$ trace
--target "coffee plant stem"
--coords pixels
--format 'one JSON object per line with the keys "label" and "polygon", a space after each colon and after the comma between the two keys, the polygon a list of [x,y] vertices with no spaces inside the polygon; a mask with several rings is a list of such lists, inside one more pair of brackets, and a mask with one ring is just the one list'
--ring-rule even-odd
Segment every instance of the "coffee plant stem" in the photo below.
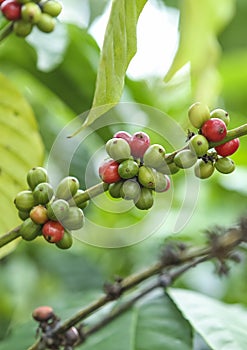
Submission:
{"label": "coffee plant stem", "polygon": [[19,226],[4,234],[0,236],[0,248],[14,240],[18,238],[19,236],[20,238],[20,226]]}
{"label": "coffee plant stem", "polygon": [[0,31],[0,42],[4,40],[6,37],[12,33],[14,24],[13,23],[13,22],[9,23]]}

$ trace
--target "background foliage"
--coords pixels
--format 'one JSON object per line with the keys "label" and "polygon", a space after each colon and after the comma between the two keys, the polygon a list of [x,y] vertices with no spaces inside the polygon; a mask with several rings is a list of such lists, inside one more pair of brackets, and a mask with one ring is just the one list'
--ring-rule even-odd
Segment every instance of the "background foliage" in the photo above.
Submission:
{"label": "background foliage", "polygon": [[[42,34],[34,33],[27,41],[11,36],[0,45],[0,125],[1,141],[6,134],[11,140],[11,147],[20,149],[21,164],[14,158],[8,167],[10,177],[0,179],[1,203],[1,234],[15,226],[17,221],[12,202],[14,196],[25,184],[25,173],[30,167],[44,164],[57,135],[67,123],[79,114],[89,109],[93,101],[100,54],[100,48],[90,33],[90,28],[106,9],[108,1],[89,0],[84,2],[63,0],[64,11],[56,31],[49,35],[49,40]],[[247,100],[245,95],[247,76],[246,58],[247,54],[247,45],[245,33],[247,10],[247,3],[243,0],[199,1],[189,0],[183,1],[149,0],[161,10],[180,11],[180,38],[178,50],[172,65],[165,76],[155,76],[133,79],[127,73],[122,101],[136,102],[157,108],[179,122],[184,129],[188,128],[187,109],[195,100],[205,100],[211,108],[222,107],[228,110],[231,116],[231,128],[246,123]],[[33,342],[29,335],[35,334],[31,316],[32,310],[39,305],[46,304],[52,305],[61,317],[67,317],[74,311],[98,295],[103,283],[114,275],[124,276],[150,263],[156,258],[160,247],[169,233],[169,223],[155,234],[137,245],[125,248],[111,249],[102,249],[77,242],[69,252],[60,251],[39,241],[31,243],[20,242],[15,251],[0,260],[0,349],[24,349]],[[244,252],[241,265],[233,265],[229,278],[220,279],[212,273],[214,269],[211,263],[206,263],[189,272],[177,282],[175,286],[196,291],[188,300],[193,300],[196,305],[182,304],[183,294],[177,291],[171,292],[174,302],[168,295],[164,298],[157,296],[131,311],[89,341],[84,348],[113,349],[116,343],[121,344],[122,339],[132,334],[132,343],[122,349],[146,349],[148,344],[142,336],[147,331],[152,333],[152,349],[161,349],[164,342],[168,341],[165,349],[174,349],[174,342],[160,336],[172,324],[172,339],[177,339],[174,328],[184,329],[182,349],[227,349],[221,342],[211,338],[211,327],[199,324],[198,316],[190,311],[205,302],[205,315],[218,306],[219,314],[224,316],[226,308],[216,300],[209,299],[197,293],[201,293],[228,303],[240,303],[247,307],[246,260]],[[240,149],[233,158],[238,165],[235,173],[225,176],[216,175],[201,183],[198,201],[192,217],[185,229],[173,238],[200,244],[205,238],[202,230],[215,224],[232,225],[246,210],[246,182],[247,168],[246,153],[247,141],[242,137]],[[98,131],[98,143],[93,141],[86,150],[76,152],[71,165],[71,174],[78,176],[83,187],[84,183],[83,175],[89,158],[112,134],[112,129],[107,127]],[[20,108],[21,117],[21,132],[29,134],[31,144],[36,146],[27,150],[18,143],[27,140],[12,136],[13,128],[9,126],[13,113]],[[181,198],[183,175],[178,175],[174,180],[175,191],[172,212],[176,215]],[[54,164],[54,176],[63,177],[62,164],[70,146],[65,143]],[[246,344],[238,332],[233,332],[236,343],[230,343],[232,349],[244,349]],[[240,313],[245,323],[246,311],[237,312],[229,310],[232,319],[237,319]],[[186,322],[176,307],[174,300],[190,322],[183,326],[178,324]],[[95,207],[89,206],[86,213],[89,217],[95,215]],[[1,165],[8,159],[1,146]],[[9,93],[8,106],[3,104],[2,95]],[[137,327],[133,337],[133,317],[138,317]],[[101,216],[111,224],[111,219],[98,210],[97,215]],[[191,342],[192,324],[195,334],[192,346]],[[186,64],[181,73],[176,72]],[[120,64],[121,59],[116,58],[116,63]],[[168,318],[171,323],[163,325]],[[153,134],[153,143],[158,141]],[[119,73],[123,79],[124,70]],[[8,194],[3,193],[8,186]],[[18,184],[13,181],[16,176]]]}

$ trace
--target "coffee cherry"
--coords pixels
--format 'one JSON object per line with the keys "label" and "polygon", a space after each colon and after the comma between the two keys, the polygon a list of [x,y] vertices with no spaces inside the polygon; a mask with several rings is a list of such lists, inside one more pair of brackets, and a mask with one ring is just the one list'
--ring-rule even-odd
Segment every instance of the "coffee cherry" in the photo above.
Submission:
{"label": "coffee cherry", "polygon": [[53,17],[56,17],[61,13],[62,9],[62,5],[57,1],[51,0],[47,0],[46,2],[42,3],[42,11],[47,14]]}
{"label": "coffee cherry", "polygon": [[88,204],[88,200],[85,200],[85,191],[81,189],[78,189],[75,195],[70,199],[68,201],[69,206],[76,206],[81,209],[82,209],[86,208]]}
{"label": "coffee cherry", "polygon": [[18,193],[14,201],[14,203],[17,209],[23,211],[29,212],[32,208],[34,205],[34,199],[32,191],[26,190]]}
{"label": "coffee cherry", "polygon": [[228,174],[234,171],[235,169],[235,165],[234,161],[227,157],[223,157],[225,158],[218,158],[215,163],[215,167],[219,172],[224,174]]}
{"label": "coffee cherry", "polygon": [[30,212],[30,218],[37,224],[43,224],[48,221],[47,209],[44,206],[40,205],[36,205]]}
{"label": "coffee cherry", "polygon": [[113,160],[114,159],[110,159],[106,161],[99,167],[99,175],[102,180],[103,181],[107,183],[113,183],[117,182],[122,179],[121,178],[118,172],[119,163]]}
{"label": "coffee cherry", "polygon": [[27,241],[31,241],[35,239],[41,232],[42,225],[40,225],[34,222],[31,218],[27,218],[22,224],[20,228],[20,233],[22,238]]}
{"label": "coffee cherry", "polygon": [[180,168],[186,169],[191,167],[195,164],[197,160],[197,156],[190,150],[188,150],[187,149],[179,152],[175,155],[174,160],[175,165]]}
{"label": "coffee cherry", "polygon": [[62,199],[58,199],[49,204],[48,202],[47,207],[47,214],[50,220],[56,221],[60,221],[66,217],[68,215],[69,211],[69,206],[68,202]]}
{"label": "coffee cherry", "polygon": [[130,180],[126,180],[121,187],[120,191],[121,195],[122,198],[126,200],[135,200],[135,201],[139,198],[141,190],[139,183],[134,179],[128,179]]}
{"label": "coffee cherry", "polygon": [[52,308],[48,306],[39,306],[41,307],[37,307],[32,313],[32,317],[35,318],[33,319],[39,322],[46,322],[51,319],[55,317],[55,316],[54,312]]}
{"label": "coffee cherry", "polygon": [[119,162],[120,162],[126,159],[130,158],[131,154],[130,146],[126,140],[119,138],[115,138],[108,140],[108,142],[106,144],[106,150],[110,157],[115,160]]}
{"label": "coffee cherry", "polygon": [[19,218],[23,221],[25,221],[28,217],[29,219],[29,211],[23,211],[19,210],[18,213]]}
{"label": "coffee cherry", "polygon": [[240,143],[239,139],[237,138],[232,140],[231,140],[221,145],[215,147],[215,149],[220,156],[225,157],[229,156],[236,152],[239,147]]}
{"label": "coffee cherry", "polygon": [[121,189],[123,185],[124,182],[122,181],[118,181],[120,182],[110,184],[109,189],[109,191],[108,189],[110,195],[112,196],[110,197],[117,198],[121,198]]}
{"label": "coffee cherry", "polygon": [[8,20],[13,21],[17,20],[21,18],[21,4],[16,0],[4,0],[6,1],[2,2],[1,7],[0,7],[3,14]]}
{"label": "coffee cherry", "polygon": [[190,139],[189,143],[189,147],[191,151],[195,153],[198,157],[200,157],[206,154],[209,148],[209,145],[207,139],[202,135],[195,135]]}
{"label": "coffee cherry", "polygon": [[226,125],[227,127],[230,121],[229,113],[226,111],[222,109],[218,108],[213,110],[212,110],[210,114],[210,118],[217,118],[223,120]]}
{"label": "coffee cherry", "polygon": [[157,192],[166,192],[170,187],[170,180],[168,176],[157,171],[155,174],[155,186],[154,190]]}
{"label": "coffee cherry", "polygon": [[42,232],[44,238],[50,243],[56,243],[60,241],[63,237],[64,233],[64,227],[58,222],[49,220],[43,225]]}
{"label": "coffee cherry", "polygon": [[210,111],[207,105],[203,103],[199,102],[197,102],[190,106],[190,107],[188,111],[188,116],[190,121],[193,126],[199,129],[209,118],[210,120]]}
{"label": "coffee cherry", "polygon": [[59,241],[56,243],[55,243],[58,248],[63,249],[68,249],[72,246],[73,242],[73,238],[71,233],[69,231],[65,230],[64,233],[63,238]]}
{"label": "coffee cherry", "polygon": [[35,167],[28,171],[27,176],[27,182],[31,190],[35,190],[33,189],[39,184],[45,182],[49,182],[49,181],[46,169],[45,169],[41,167]]}
{"label": "coffee cherry", "polygon": [[145,133],[140,131],[141,132],[136,132],[131,138],[129,142],[131,150],[131,154],[136,158],[142,158],[145,152],[150,145],[150,140],[149,136]]}
{"label": "coffee cherry", "polygon": [[38,204],[46,204],[50,201],[53,196],[54,192],[52,187],[49,183],[45,183],[45,182],[37,185],[33,191],[33,195],[35,203]]}
{"label": "coffee cherry", "polygon": [[141,185],[147,188],[154,189],[155,187],[155,183],[156,179],[155,177],[156,173],[155,169],[149,167],[143,166],[139,167],[138,180],[139,181]]}
{"label": "coffee cherry", "polygon": [[76,177],[68,176],[64,178],[63,178],[58,185],[55,192],[55,197],[59,199],[61,199],[68,200],[74,196],[79,188],[80,185],[78,180]]}
{"label": "coffee cherry", "polygon": [[42,13],[40,7],[36,4],[32,2],[28,2],[30,3],[24,4],[21,8],[21,16],[24,21],[34,24],[38,22],[40,20],[41,14]]}
{"label": "coffee cherry", "polygon": [[82,210],[80,208],[76,207],[70,207],[68,213],[68,214],[62,221],[62,223],[65,229],[70,230],[77,230],[83,227],[84,223],[84,214]]}
{"label": "coffee cherry", "polygon": [[119,174],[121,178],[125,179],[129,179],[137,175],[139,171],[139,167],[136,161],[129,159],[127,160],[126,160],[121,163],[120,164],[118,168],[118,174]]}
{"label": "coffee cherry", "polygon": [[153,204],[154,200],[153,199],[153,194],[152,190],[144,187],[142,189],[141,187],[141,192],[139,198],[135,203],[135,205],[138,209],[143,210],[147,210],[151,208]]}
{"label": "coffee cherry", "polygon": [[204,123],[201,129],[202,135],[204,135],[207,139],[209,141],[214,142],[218,142],[224,139],[227,133],[227,130],[226,125],[223,120],[222,120],[218,118],[211,118]]}
{"label": "coffee cherry", "polygon": [[39,21],[37,22],[37,26],[42,32],[49,33],[53,31],[55,27],[55,19],[48,14],[44,13],[41,13],[41,15]]}
{"label": "coffee cherry", "polygon": [[129,143],[132,136],[132,135],[125,131],[118,131],[118,132],[114,134],[113,138],[119,138],[123,139]]}
{"label": "coffee cherry", "polygon": [[195,166],[194,168],[194,172],[195,176],[201,179],[205,179],[210,177],[213,174],[214,170],[214,166],[212,162],[211,161],[207,162],[207,163],[202,160],[199,160]]}
{"label": "coffee cherry", "polygon": [[165,159],[165,148],[162,146],[158,144],[152,144],[154,145],[150,145],[146,151],[143,156],[143,161],[145,165],[145,166],[152,167],[156,169],[163,165],[164,165]]}
{"label": "coffee cherry", "polygon": [[33,28],[33,26],[32,24],[25,21],[21,19],[14,22],[13,30],[16,35],[21,37],[25,37],[30,34]]}

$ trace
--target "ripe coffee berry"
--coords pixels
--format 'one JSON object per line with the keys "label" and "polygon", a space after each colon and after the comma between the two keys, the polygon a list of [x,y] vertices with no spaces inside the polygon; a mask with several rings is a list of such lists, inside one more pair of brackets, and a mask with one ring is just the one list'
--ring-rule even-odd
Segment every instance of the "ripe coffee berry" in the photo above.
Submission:
{"label": "ripe coffee berry", "polygon": [[103,181],[107,183],[113,183],[117,182],[121,180],[121,178],[118,172],[119,163],[115,161],[112,159],[105,161],[99,168],[99,175],[102,180]]}
{"label": "ripe coffee berry", "polygon": [[221,145],[215,147],[215,149],[219,155],[223,156],[221,157],[226,157],[231,155],[236,152],[239,147],[240,143],[240,142],[238,138],[231,140]]}
{"label": "ripe coffee berry", "polygon": [[129,143],[131,150],[131,154],[136,158],[142,158],[145,152],[148,148],[150,145],[150,139],[148,135],[146,133],[142,132],[136,132],[131,138],[129,142]]}
{"label": "ripe coffee berry", "polygon": [[55,317],[55,315],[53,309],[49,306],[42,306],[38,307],[33,311],[32,316],[34,319],[35,320],[39,322],[45,322]]}
{"label": "ripe coffee berry", "polygon": [[224,139],[226,135],[227,131],[226,125],[223,120],[222,120],[218,118],[211,118],[204,123],[201,129],[202,135],[206,137],[208,141],[217,142],[218,142]]}
{"label": "ripe coffee berry", "polygon": [[9,20],[17,20],[21,18],[21,5],[18,1],[14,0],[5,0],[1,5],[1,10],[4,16]]}
{"label": "ripe coffee berry", "polygon": [[59,242],[63,237],[64,233],[64,228],[59,222],[50,220],[45,223],[42,229],[42,233],[44,237],[48,242],[53,243]]}
{"label": "ripe coffee berry", "polygon": [[122,131],[118,131],[118,132],[114,134],[113,138],[121,138],[128,142],[129,143],[132,136],[128,132]]}

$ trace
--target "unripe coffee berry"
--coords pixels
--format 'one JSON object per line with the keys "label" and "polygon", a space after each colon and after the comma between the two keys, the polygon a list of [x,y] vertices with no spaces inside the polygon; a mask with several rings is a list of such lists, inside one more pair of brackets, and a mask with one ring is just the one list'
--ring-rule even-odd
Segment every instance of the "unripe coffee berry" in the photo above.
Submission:
{"label": "unripe coffee berry", "polygon": [[191,167],[195,164],[197,160],[197,156],[190,150],[188,150],[187,149],[179,152],[175,155],[174,160],[175,165],[180,168],[186,169]]}
{"label": "unripe coffee berry", "polygon": [[229,156],[236,152],[239,147],[240,143],[239,139],[237,138],[232,140],[231,140],[221,145],[215,147],[215,149],[220,156],[225,157]]}
{"label": "unripe coffee berry", "polygon": [[79,182],[77,178],[72,176],[68,176],[64,178],[63,178],[58,185],[55,192],[55,197],[59,199],[69,200],[71,198],[75,195],[79,188]]}
{"label": "unripe coffee berry", "polygon": [[13,30],[16,35],[21,37],[25,37],[30,34],[33,28],[33,26],[32,24],[25,21],[21,19],[22,20],[15,21],[14,23]]}
{"label": "unripe coffee berry", "polygon": [[123,139],[129,143],[132,136],[131,134],[125,131],[119,131],[115,133],[113,137],[114,138],[119,138]]}
{"label": "unripe coffee berry", "polygon": [[129,142],[131,150],[131,154],[136,158],[142,158],[145,152],[150,145],[150,139],[148,135],[144,132],[140,132],[142,131],[134,133]]}
{"label": "unripe coffee berry", "polygon": [[165,149],[162,145],[156,144],[152,144],[154,145],[150,145],[146,151],[143,156],[143,161],[145,165],[146,166],[151,167],[156,169],[163,165],[165,162],[165,153],[166,153]]}
{"label": "unripe coffee berry", "polygon": [[197,102],[190,106],[190,107],[188,111],[188,116],[190,121],[193,126],[199,129],[209,118],[210,120],[210,111],[207,105],[203,103],[199,102]]}
{"label": "unripe coffee berry", "polygon": [[36,205],[30,212],[30,218],[37,224],[43,224],[48,221],[47,209],[44,206],[40,205]]}
{"label": "unripe coffee berry", "polygon": [[49,181],[46,169],[45,169],[41,167],[35,167],[28,171],[27,176],[27,182],[31,190],[35,190],[34,189],[38,184],[46,182],[50,182]]}
{"label": "unripe coffee berry", "polygon": [[40,225],[34,222],[33,221],[31,218],[27,218],[22,224],[20,228],[20,233],[22,238],[27,241],[31,241],[35,239],[41,232],[42,225]]}
{"label": "unripe coffee berry", "polygon": [[49,33],[53,31],[55,27],[55,23],[56,23],[54,18],[49,15],[45,13],[42,13],[38,22],[37,21],[37,26],[42,32]]}
{"label": "unripe coffee berry", "polygon": [[3,14],[8,20],[13,21],[17,20],[21,18],[21,4],[16,0],[5,0],[1,5],[1,7],[0,7]]}
{"label": "unripe coffee berry", "polygon": [[229,113],[226,111],[222,109],[218,108],[216,109],[212,110],[210,114],[210,118],[218,118],[222,120],[223,120],[227,127],[230,121]]}
{"label": "unripe coffee berry", "polygon": [[32,191],[26,190],[18,193],[14,201],[14,203],[17,209],[23,211],[30,211],[34,205],[34,199]]}
{"label": "unripe coffee berry", "polygon": [[34,200],[36,204],[46,204],[50,201],[53,196],[54,192],[52,186],[48,183],[41,183],[37,185],[33,191],[33,194]]}
{"label": "unripe coffee berry", "polygon": [[218,158],[215,163],[215,167],[220,173],[227,174],[232,173],[235,169],[235,165],[234,161],[227,157],[223,157],[225,158]]}
{"label": "unripe coffee berry", "polygon": [[155,187],[155,177],[156,173],[155,169],[149,167],[143,166],[139,167],[138,180],[139,181],[141,185],[147,188],[154,189]]}
{"label": "unripe coffee berry", "polygon": [[50,220],[45,223],[42,228],[42,233],[45,239],[50,243],[56,243],[60,241],[63,237],[64,233],[64,228],[59,222]]}
{"label": "unripe coffee berry", "polygon": [[121,163],[120,164],[118,168],[118,172],[121,178],[125,179],[129,179],[137,175],[139,171],[139,167],[136,161],[129,159],[127,160],[126,160]]}
{"label": "unripe coffee berry", "polygon": [[215,169],[213,164],[211,161],[207,162],[207,163],[202,160],[199,160],[195,166],[194,169],[195,176],[201,179],[206,179],[210,177],[214,172],[214,168]]}
{"label": "unripe coffee berry", "polygon": [[72,246],[73,242],[73,238],[71,233],[69,231],[65,230],[64,233],[63,238],[59,241],[55,243],[58,248],[63,249],[68,249]]}
{"label": "unripe coffee berry", "polygon": [[170,187],[170,180],[168,176],[157,171],[155,174],[155,186],[154,190],[157,192],[166,192]]}
{"label": "unripe coffee berry", "polygon": [[218,118],[212,118],[210,119],[204,123],[201,129],[202,135],[204,135],[207,139],[209,141],[214,142],[218,142],[224,139],[227,133],[227,130],[226,125],[223,120],[222,120]]}
{"label": "unripe coffee berry", "polygon": [[111,138],[106,144],[106,150],[109,156],[113,159],[119,162],[120,162],[126,159],[130,158],[131,154],[130,146],[126,140],[119,138]]}
{"label": "unripe coffee berry", "polygon": [[42,13],[40,7],[36,4],[32,2],[30,2],[28,3],[23,5],[21,9],[21,16],[23,20],[32,24],[34,24],[38,22],[40,20],[41,14]]}
{"label": "unripe coffee berry", "polygon": [[139,183],[135,180],[133,179],[129,179],[124,182],[120,190],[121,196],[123,199],[128,200],[138,200],[141,190]]}
{"label": "unripe coffee berry", "polygon": [[45,322],[55,317],[55,315],[53,309],[49,306],[40,306],[33,311],[32,316],[34,319],[35,320],[39,322]]}
{"label": "unripe coffee berry", "polygon": [[114,160],[111,159],[106,161],[99,167],[99,175],[102,180],[103,181],[107,183],[113,183],[117,182],[121,180],[121,178],[118,172],[119,163]]}
{"label": "unripe coffee berry", "polygon": [[68,230],[77,230],[83,227],[84,223],[84,214],[82,210],[80,208],[76,207],[70,207],[68,213],[68,214],[62,221],[62,223],[65,229]]}
{"label": "unripe coffee berry", "polygon": [[191,151],[195,153],[198,157],[200,157],[206,154],[209,148],[209,144],[207,138],[202,135],[194,135],[189,141],[189,147]]}
{"label": "unripe coffee berry", "polygon": [[57,1],[51,0],[47,0],[46,2],[42,3],[42,11],[47,14],[53,17],[56,17],[61,13],[62,9],[62,5]]}
{"label": "unripe coffee berry", "polygon": [[124,182],[122,181],[120,181],[116,183],[110,184],[109,189],[109,194],[112,196],[110,197],[117,198],[121,198],[121,187],[122,187]]}
{"label": "unripe coffee berry", "polygon": [[57,199],[52,202],[47,204],[47,214],[50,220],[59,221],[60,221],[66,217],[68,215],[69,211],[69,206],[68,202],[62,199]]}
{"label": "unripe coffee berry", "polygon": [[153,199],[153,191],[150,189],[143,187],[142,189],[141,187],[141,192],[139,198],[135,203],[135,205],[138,209],[142,210],[146,210],[150,209],[153,205],[154,200]]}

